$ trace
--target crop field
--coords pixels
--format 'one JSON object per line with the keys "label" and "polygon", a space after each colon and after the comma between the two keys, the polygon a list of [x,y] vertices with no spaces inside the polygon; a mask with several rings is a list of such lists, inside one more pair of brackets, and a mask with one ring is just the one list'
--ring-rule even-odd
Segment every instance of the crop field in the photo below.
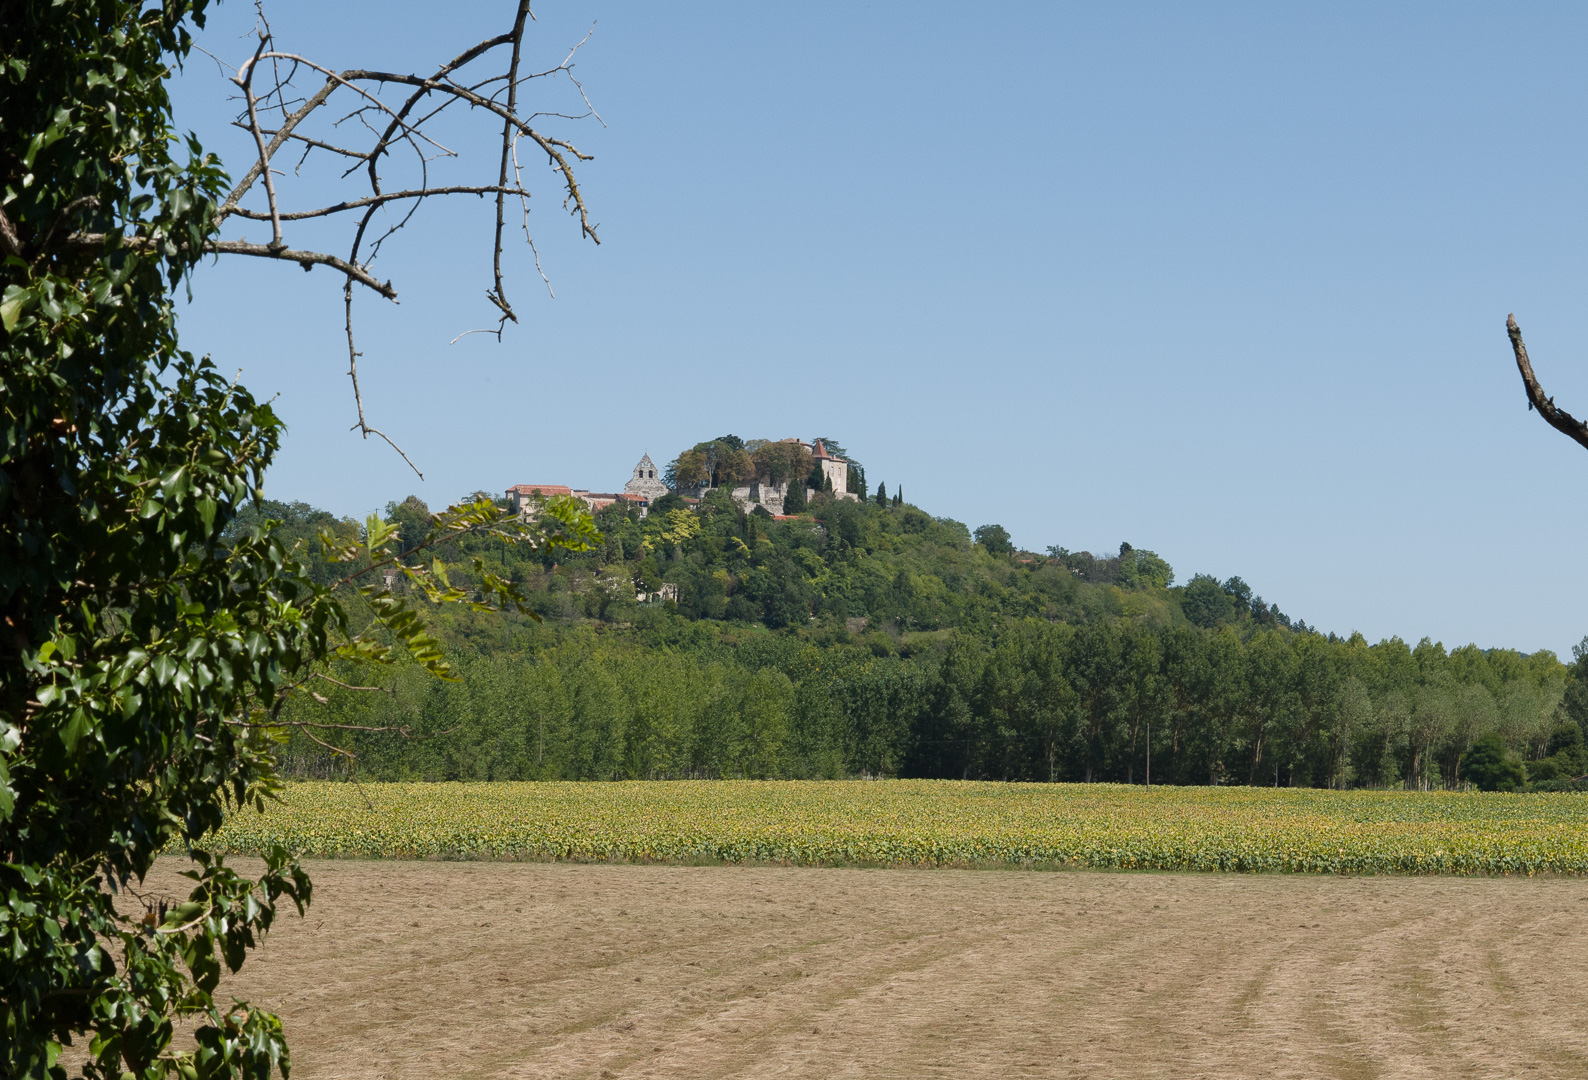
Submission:
{"label": "crop field", "polygon": [[1588,871],[1588,796],[1569,794],[1432,793],[1258,788],[1146,788],[1120,785],[1050,785],[919,781],[833,782],[681,781],[613,783],[290,784],[281,803],[236,814],[212,844],[216,849],[256,855],[278,844],[310,858],[480,859],[859,866],[1037,866],[1126,869],[1490,875],[1581,874]]}

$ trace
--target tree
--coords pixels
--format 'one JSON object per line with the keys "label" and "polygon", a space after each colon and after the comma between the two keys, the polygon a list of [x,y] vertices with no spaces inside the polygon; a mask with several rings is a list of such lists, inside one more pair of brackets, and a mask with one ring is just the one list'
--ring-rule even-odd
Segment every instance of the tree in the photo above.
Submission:
{"label": "tree", "polygon": [[1134,549],[1127,545],[1122,546],[1116,578],[1117,583],[1124,588],[1167,588],[1173,583],[1174,575],[1172,567],[1154,552],[1143,549]]}
{"label": "tree", "polygon": [[1520,760],[1510,752],[1500,734],[1492,732],[1477,739],[1461,765],[1461,776],[1483,791],[1512,791],[1522,786],[1525,781],[1525,774]]}
{"label": "tree", "polygon": [[1244,615],[1250,611],[1253,597],[1252,589],[1238,576],[1233,576],[1224,582],[1221,588],[1230,599],[1236,616]]}
{"label": "tree", "polygon": [[785,514],[793,515],[805,512],[807,506],[805,482],[797,476],[790,483],[783,504]]}
{"label": "tree", "polygon": [[1231,598],[1215,578],[1206,574],[1196,574],[1183,588],[1181,599],[1182,612],[1193,625],[1208,629],[1227,623],[1233,618],[1235,611]]}
{"label": "tree", "polygon": [[664,482],[675,492],[682,490],[697,488],[709,483],[711,476],[708,460],[705,453],[697,449],[692,449],[682,453],[664,469]]}
{"label": "tree", "polygon": [[385,515],[387,521],[399,528],[403,549],[411,549],[418,546],[431,527],[431,514],[427,504],[416,496],[410,495],[400,503],[388,503]]}
{"label": "tree", "polygon": [[756,462],[737,436],[728,435],[709,442],[698,443],[691,449],[680,454],[664,471],[664,478],[675,491],[707,485],[733,487],[753,480],[757,474]]}
{"label": "tree", "polygon": [[[201,848],[225,814],[260,807],[280,789],[274,756],[283,739],[318,725],[281,716],[286,702],[324,674],[322,660],[381,661],[401,651],[443,679],[452,672],[415,609],[380,584],[390,569],[432,601],[519,606],[524,598],[476,559],[472,597],[397,550],[398,530],[372,515],[359,539],[328,529],[316,541],[375,618],[369,633],[354,633],[335,589],[316,583],[265,522],[243,528],[238,521],[277,449],[283,427],[271,408],[179,347],[172,295],[207,253],[237,253],[338,269],[350,299],[354,283],[394,296],[359,260],[287,248],[267,161],[291,136],[281,127],[264,143],[251,75],[240,75],[251,130],[262,139],[259,169],[228,194],[218,162],[173,131],[165,80],[191,49],[189,23],[202,26],[205,0],[174,0],[146,9],[125,0],[8,3],[0,60],[0,623],[0,1029],[0,1076],[59,1077],[62,1044],[88,1034],[86,1073],[93,1076],[264,1076],[289,1066],[279,1020],[267,1011],[215,999],[222,967],[236,971],[286,901],[303,910],[312,888],[298,863],[278,848],[250,878]],[[571,500],[551,501],[536,524],[515,521],[488,499],[434,516],[420,547],[473,533],[581,549],[595,534],[587,516]],[[272,243],[216,240],[217,230],[258,178],[265,177]],[[187,851],[193,888],[184,901],[140,897],[135,887],[169,843]],[[282,124],[294,127],[341,87],[370,77],[343,72]],[[526,6],[512,32],[473,51],[513,46],[512,87]],[[372,195],[359,209],[426,194]],[[271,56],[266,32],[247,71]],[[192,1033],[191,1049],[172,1046],[179,1025]],[[365,158],[373,168],[393,136]]]}
{"label": "tree", "polygon": [[1105,764],[1107,754],[1115,743],[1124,703],[1123,655],[1120,631],[1111,623],[1097,623],[1082,628],[1073,637],[1068,657],[1070,679],[1076,690],[1081,723],[1078,733],[1078,752],[1083,760],[1083,782],[1091,783],[1097,770]]}
{"label": "tree", "polygon": [[885,483],[879,481],[875,497],[876,504],[880,507],[888,507],[888,498],[886,490]]}
{"label": "tree", "polygon": [[978,527],[974,532],[974,538],[976,542],[982,545],[989,554],[1009,554],[1014,552],[1014,546],[1008,532],[1003,526],[996,524],[989,524]]}
{"label": "tree", "polygon": [[1126,623],[1121,640],[1121,660],[1119,672],[1123,702],[1127,718],[1129,743],[1125,758],[1125,783],[1134,783],[1139,754],[1145,781],[1150,784],[1151,773],[1152,719],[1166,712],[1169,704],[1169,689],[1163,677],[1163,643],[1151,628],[1140,622]]}
{"label": "tree", "polygon": [[792,488],[809,473],[811,465],[810,449],[795,440],[774,441],[757,439],[746,443],[744,447],[752,456],[757,476],[773,484],[789,481]]}

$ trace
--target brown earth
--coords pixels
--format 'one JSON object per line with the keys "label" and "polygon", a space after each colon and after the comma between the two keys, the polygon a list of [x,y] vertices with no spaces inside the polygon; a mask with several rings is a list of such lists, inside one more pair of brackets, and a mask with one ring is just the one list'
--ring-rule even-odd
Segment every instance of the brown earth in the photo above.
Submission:
{"label": "brown earth", "polygon": [[227,989],[281,1011],[294,1050],[295,1079],[461,1077],[1588,1077],[1588,881],[1365,878],[1052,872],[364,862],[313,864],[316,898],[307,918],[287,917]]}

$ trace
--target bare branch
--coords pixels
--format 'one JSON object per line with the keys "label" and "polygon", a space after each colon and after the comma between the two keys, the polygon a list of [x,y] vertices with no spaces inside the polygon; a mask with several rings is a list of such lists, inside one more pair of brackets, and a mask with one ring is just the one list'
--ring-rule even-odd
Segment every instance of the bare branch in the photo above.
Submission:
{"label": "bare branch", "polygon": [[1528,397],[1530,410],[1536,409],[1545,422],[1581,445],[1588,449],[1588,425],[1556,406],[1552,398],[1546,395],[1535,377],[1519,327],[1512,315],[1508,315],[1507,326],[1517,365]]}
{"label": "bare branch", "polygon": [[[504,120],[501,143],[498,185],[505,188],[516,134],[512,115],[515,111],[522,38],[525,20],[529,12],[529,0],[520,0],[512,37],[511,57],[507,74],[507,97],[506,108],[509,118]],[[496,197],[493,264],[494,290],[487,295],[502,312],[499,328],[508,320],[518,321],[507,298],[501,270],[502,239],[504,226],[505,192],[499,190]]]}
{"label": "bare branch", "polygon": [[349,355],[349,376],[353,389],[358,420],[349,430],[358,430],[366,440],[372,433],[387,443],[423,481],[423,474],[398,444],[382,431],[368,424],[366,419],[358,381],[357,360],[361,354],[356,348],[353,328],[352,307],[352,276],[344,283],[344,300],[346,333]]}
{"label": "bare branch", "polygon": [[563,151],[581,161],[591,161],[593,156],[583,153],[567,141],[542,135],[502,105],[454,83],[373,70],[351,70],[342,73],[341,77],[350,82],[355,80],[410,85],[453,95],[461,100],[499,115],[540,147],[562,177],[570,201],[575,205],[574,212],[580,219],[582,233],[599,245],[596,227],[590,222],[587,208],[571,167]]}
{"label": "bare branch", "polygon": [[[462,194],[484,195],[494,193],[529,195],[528,191],[520,187],[493,185],[456,185],[428,188],[413,189],[371,196],[305,211],[285,212],[280,215],[281,220],[301,220],[326,216],[351,210],[406,199],[420,199],[428,196]],[[270,220],[270,214],[238,208],[233,212],[236,216],[252,220]]]}
{"label": "bare branch", "polygon": [[[370,273],[367,268],[329,254],[285,248],[274,249],[268,245],[237,241],[205,241],[202,249],[205,253],[249,255],[297,263],[306,270],[315,265],[324,265],[337,270],[395,303],[398,293],[389,281],[381,282]],[[79,248],[101,248],[114,241],[134,251],[155,251],[164,243],[162,238],[143,236],[116,237],[106,233],[74,233],[63,239],[63,245]]]}
{"label": "bare branch", "polygon": [[4,207],[0,205],[0,245],[8,255],[20,257],[22,253],[22,246],[21,241],[13,225],[4,211]]}
{"label": "bare branch", "polygon": [[289,117],[285,119],[274,135],[266,150],[264,162],[256,162],[234,188],[222,205],[217,216],[222,221],[234,211],[238,203],[268,165],[268,161],[290,136],[294,128],[324,103],[339,83],[333,79],[328,79],[321,89]]}
{"label": "bare branch", "polygon": [[231,242],[215,241],[205,245],[205,251],[221,254],[237,254],[269,257],[297,263],[307,270],[315,265],[329,266],[346,274],[350,280],[357,281],[389,300],[397,301],[397,293],[389,281],[383,282],[378,280],[363,266],[340,259],[334,255],[283,248],[275,251],[266,245],[253,244],[242,241]]}
{"label": "bare branch", "polygon": [[246,103],[249,128],[254,137],[259,157],[260,174],[263,178],[269,209],[269,219],[272,225],[272,240],[269,246],[272,250],[281,250],[286,246],[282,236],[281,221],[270,165],[270,158],[257,116],[257,100],[251,87],[259,56],[264,52],[270,40],[267,29],[259,33],[259,45],[254,58],[233,80],[243,91]]}
{"label": "bare branch", "polygon": [[395,691],[388,688],[380,687],[358,686],[345,683],[324,674],[316,672],[314,677],[349,690],[359,691],[382,692],[395,695]]}
{"label": "bare branch", "polygon": [[[350,381],[357,418],[352,430],[386,441],[422,479],[423,474],[391,437],[368,423],[361,392],[353,314],[354,282],[396,301],[396,288],[375,278],[371,268],[386,241],[404,228],[429,196],[495,196],[490,286],[484,294],[500,315],[495,334],[500,342],[505,324],[520,319],[507,298],[504,260],[507,197],[519,199],[524,233],[537,272],[551,291],[529,224],[530,197],[518,151],[518,139],[528,139],[544,154],[564,191],[562,206],[578,220],[581,235],[600,242],[573,167],[591,159],[570,141],[534,127],[535,121],[593,119],[604,124],[572,70],[575,56],[591,37],[588,31],[554,67],[524,74],[524,34],[533,15],[529,0],[518,0],[511,30],[480,41],[426,75],[361,68],[334,70],[296,53],[279,50],[261,8],[253,33],[259,38],[251,56],[226,76],[240,91],[240,114],[233,124],[251,135],[255,159],[215,213],[217,225],[232,217],[270,223],[271,239],[263,244],[243,239],[206,243],[204,251],[282,259],[309,268],[321,264],[342,273]],[[438,158],[460,156],[441,141],[440,125],[463,110],[484,112],[501,121],[496,176],[432,185],[430,164]],[[366,176],[365,191],[333,203],[294,208],[280,197],[277,179],[296,175],[314,150],[323,150],[348,164],[342,177]],[[353,213],[357,220],[342,256],[287,248],[283,233],[285,222],[332,218]],[[534,80],[566,76],[584,106],[521,113],[522,89]],[[155,250],[172,239],[83,232],[56,241],[56,245],[122,244],[135,250]],[[274,157],[289,143],[303,146],[294,171],[274,167]],[[294,85],[295,77],[310,70],[324,79],[308,97]],[[388,192],[382,170],[396,168],[417,172]],[[0,213],[0,251],[21,248]],[[264,207],[244,208],[241,203],[263,180]],[[495,72],[481,72],[469,66],[493,54],[503,61]],[[335,97],[339,106],[334,112],[325,108]],[[395,153],[404,144],[413,156]]]}

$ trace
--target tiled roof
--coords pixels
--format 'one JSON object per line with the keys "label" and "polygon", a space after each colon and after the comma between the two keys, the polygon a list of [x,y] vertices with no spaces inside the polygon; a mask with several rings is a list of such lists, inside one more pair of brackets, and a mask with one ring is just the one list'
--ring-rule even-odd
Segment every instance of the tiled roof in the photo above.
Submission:
{"label": "tiled roof", "polygon": [[517,484],[507,490],[509,491],[527,495],[537,492],[547,496],[566,495],[572,495],[572,489],[566,485],[546,484]]}
{"label": "tiled roof", "polygon": [[812,455],[814,459],[831,459],[830,455],[821,441],[817,440],[813,446]]}

